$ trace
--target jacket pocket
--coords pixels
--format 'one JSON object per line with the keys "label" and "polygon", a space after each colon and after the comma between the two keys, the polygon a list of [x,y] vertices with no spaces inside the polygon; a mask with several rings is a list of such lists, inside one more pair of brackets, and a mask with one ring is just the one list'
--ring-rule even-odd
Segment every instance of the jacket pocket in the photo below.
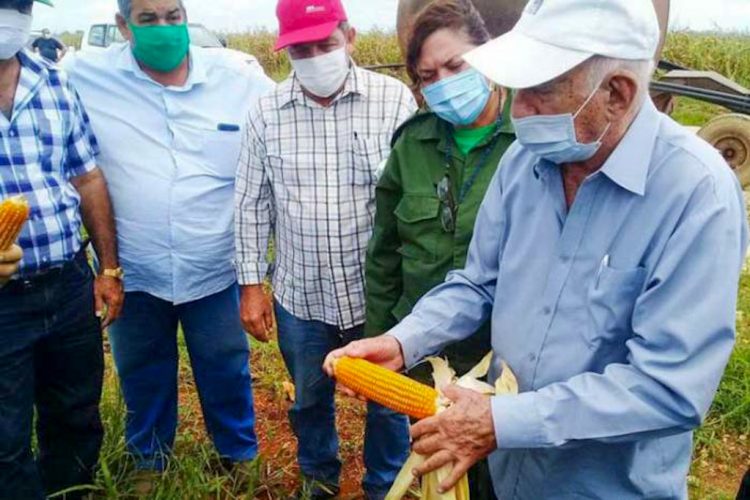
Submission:
{"label": "jacket pocket", "polygon": [[632,317],[636,301],[640,295],[645,283],[647,272],[645,268],[640,267],[624,270],[616,269],[603,264],[597,276],[588,290],[588,302],[589,324],[587,340],[590,346],[603,342],[619,342],[623,341],[632,335]]}
{"label": "jacket pocket", "polygon": [[394,212],[398,222],[398,230],[402,245],[399,249],[399,253],[405,258],[418,259],[425,259],[432,261],[436,258],[437,242],[441,228],[439,220],[440,203],[436,196],[407,194],[402,197]]}

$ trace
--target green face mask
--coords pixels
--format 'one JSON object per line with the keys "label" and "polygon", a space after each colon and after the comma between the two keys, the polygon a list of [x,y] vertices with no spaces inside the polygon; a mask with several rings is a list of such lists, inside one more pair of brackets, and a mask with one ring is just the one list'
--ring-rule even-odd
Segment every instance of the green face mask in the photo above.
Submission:
{"label": "green face mask", "polygon": [[187,24],[158,26],[139,26],[129,23],[133,38],[132,50],[136,59],[147,67],[160,72],[170,72],[180,65],[188,53],[190,41]]}

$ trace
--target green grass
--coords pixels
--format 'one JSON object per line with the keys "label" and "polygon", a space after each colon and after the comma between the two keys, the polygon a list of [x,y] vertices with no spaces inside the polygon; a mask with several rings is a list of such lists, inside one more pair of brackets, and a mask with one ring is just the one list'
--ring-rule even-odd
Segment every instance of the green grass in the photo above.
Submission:
{"label": "green grass", "polygon": [[[242,484],[234,480],[223,467],[219,458],[202,429],[183,425],[176,439],[173,458],[149,498],[163,500],[220,498],[225,499],[253,498],[257,493],[268,492],[275,498],[280,496],[279,488],[283,481],[280,471],[274,472],[267,464],[260,460],[248,467],[251,472]],[[135,497],[134,488],[138,473],[133,459],[127,454],[124,437],[126,408],[122,397],[118,380],[112,368],[111,358],[107,356],[107,369],[101,406],[102,418],[105,428],[105,437],[102,450],[99,470],[92,490],[96,498],[115,500]],[[193,382],[184,341],[181,335],[179,340],[181,389],[191,388]],[[200,411],[196,401],[181,405],[179,416],[181,422],[191,423],[201,419],[196,413]]]}

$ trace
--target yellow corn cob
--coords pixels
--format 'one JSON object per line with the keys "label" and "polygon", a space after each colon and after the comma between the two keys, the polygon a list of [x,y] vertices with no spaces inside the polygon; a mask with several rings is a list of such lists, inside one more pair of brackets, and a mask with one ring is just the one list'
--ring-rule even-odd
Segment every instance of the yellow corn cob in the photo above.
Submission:
{"label": "yellow corn cob", "polygon": [[336,380],[344,386],[367,399],[398,412],[420,419],[435,415],[437,411],[438,392],[433,388],[365,360],[344,357],[337,360],[334,365]]}
{"label": "yellow corn cob", "polygon": [[8,250],[18,237],[24,224],[28,218],[30,209],[27,200],[22,196],[16,196],[0,202],[0,251]]}

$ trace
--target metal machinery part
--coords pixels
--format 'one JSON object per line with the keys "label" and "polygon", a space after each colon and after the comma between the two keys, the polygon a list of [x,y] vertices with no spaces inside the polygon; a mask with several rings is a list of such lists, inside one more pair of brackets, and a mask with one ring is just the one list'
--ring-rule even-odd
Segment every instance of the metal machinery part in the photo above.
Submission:
{"label": "metal machinery part", "polygon": [[712,120],[698,132],[698,135],[714,146],[722,155],[733,170],[744,188],[750,185],[750,116],[737,113],[733,113],[720,116]]}

